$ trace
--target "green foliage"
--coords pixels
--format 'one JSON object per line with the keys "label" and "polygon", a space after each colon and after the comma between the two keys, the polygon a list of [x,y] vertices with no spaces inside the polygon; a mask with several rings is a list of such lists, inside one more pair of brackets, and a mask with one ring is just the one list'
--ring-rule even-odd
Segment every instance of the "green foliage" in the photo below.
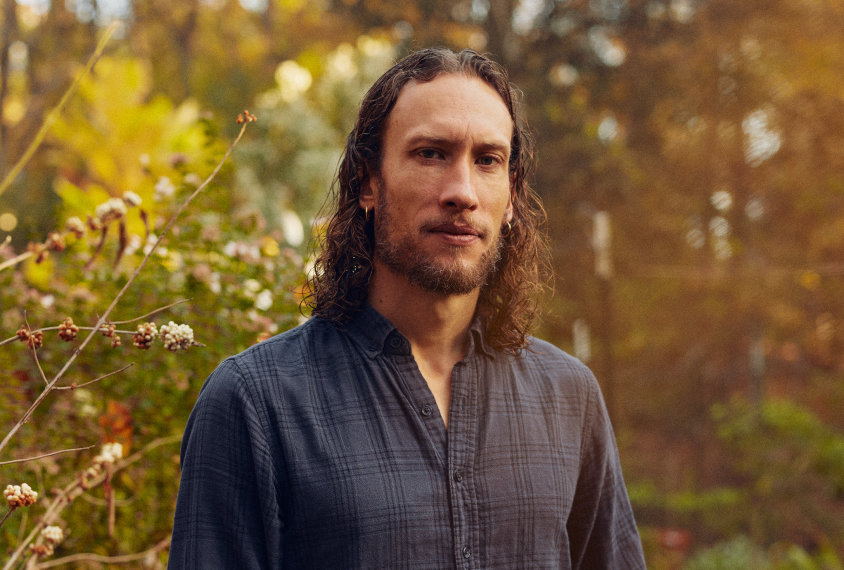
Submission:
{"label": "green foliage", "polygon": [[800,547],[792,544],[775,545],[767,551],[757,546],[747,536],[740,536],[731,540],[703,550],[694,555],[684,567],[684,570],[841,570],[844,566],[833,550],[823,547],[814,557]]}
{"label": "green foliage", "polygon": [[322,205],[333,180],[346,137],[352,128],[359,103],[370,86],[389,66],[396,51],[389,41],[363,36],[353,45],[345,43],[323,57],[301,57],[302,61],[288,60],[279,65],[275,72],[276,86],[258,95],[255,113],[261,118],[256,125],[258,134],[237,149],[236,195],[241,209],[258,208],[272,229],[281,229],[289,241],[300,242],[309,237],[308,232],[303,232]]}
{"label": "green foliage", "polygon": [[812,412],[789,401],[767,401],[757,407],[737,398],[729,404],[713,406],[713,415],[718,425],[718,435],[734,455],[734,468],[746,478],[747,502],[746,506],[755,540],[763,541],[790,538],[794,540],[813,540],[815,536],[828,536],[838,543],[844,536],[844,434],[821,421]]}
{"label": "green foliage", "polygon": [[[153,316],[116,327],[131,332],[142,322],[153,321],[160,327],[170,321],[188,324],[203,347],[168,353],[157,340],[147,352],[132,346],[132,335],[119,333],[123,345],[113,349],[111,339],[96,335],[59,385],[83,384],[132,363],[132,368],[92,385],[51,394],[12,441],[9,451],[13,457],[29,457],[49,451],[119,440],[130,454],[155,439],[180,434],[204,379],[222,359],[300,322],[298,287],[304,279],[304,259],[270,233],[260,215],[230,216],[229,187],[233,170],[228,166],[178,221],[112,314],[110,321],[132,320],[171,303],[188,300]],[[222,141],[213,136],[219,127],[200,118],[189,102],[177,108],[161,98],[145,99],[142,66],[131,60],[109,60],[96,78],[86,84],[83,96],[54,135],[61,148],[53,151],[57,164],[68,165],[54,185],[64,204],[55,229],[61,231],[70,216],[98,218],[95,207],[129,189],[142,197],[141,205],[128,206],[125,215],[104,225],[109,229],[103,250],[97,254],[101,233],[89,230],[81,239],[66,231],[66,250],[52,253],[40,264],[30,258],[20,266],[0,271],[0,340],[12,337],[25,320],[33,330],[57,325],[70,315],[79,327],[92,326],[138,266],[169,217],[222,157]],[[117,526],[110,538],[102,488],[91,490],[62,514],[70,535],[57,549],[57,556],[71,552],[126,553],[145,548],[167,536],[172,520],[178,477],[178,444],[161,447],[114,478]],[[17,341],[0,347],[0,367],[4,372],[3,395],[7,399],[0,411],[0,425],[10,428],[23,414],[45,385],[27,346]],[[44,499],[84,470],[97,450],[3,467],[4,480],[29,481]],[[75,342],[63,342],[54,331],[47,331],[37,357],[47,379],[52,379],[89,331],[81,330]],[[44,507],[36,505],[27,519],[16,513],[0,531],[0,544],[13,548],[25,526],[31,527]],[[128,106],[122,110],[102,100],[109,91]],[[9,246],[0,251],[0,260],[11,256]]]}
{"label": "green foliage", "polygon": [[[152,320],[188,322],[205,347],[178,354],[134,351],[126,334],[119,350],[97,336],[67,378],[80,383],[134,360],[135,367],[90,387],[52,395],[15,440],[12,457],[102,440],[101,418],[115,402],[126,408],[136,443],[179,432],[203,379],[220,359],[298,321],[296,290],[311,222],[323,202],[359,100],[373,79],[405,50],[437,45],[486,51],[508,68],[535,134],[539,161],[534,183],[547,208],[558,287],[540,334],[563,347],[571,347],[571,322],[582,317],[595,332],[610,322],[611,345],[593,343],[594,364],[613,356],[616,427],[638,520],[649,525],[682,525],[704,544],[749,532],[755,548],[739,540],[726,550],[775,557],[761,546],[782,541],[812,545],[823,534],[842,552],[842,392],[844,215],[842,68],[844,13],[836,3],[781,0],[503,2],[427,0],[308,2],[300,0],[160,3],[130,0],[131,16],[20,177],[0,199],[0,215],[17,221],[0,261],[62,228],[68,216],[84,216],[108,198],[135,191],[144,202],[125,217],[128,251],[116,265],[120,224],[112,223],[104,248],[89,269],[82,269],[97,250],[98,237],[66,238],[68,250],[0,272],[0,331],[11,336],[26,316],[32,326],[56,325],[71,314],[79,325],[90,325],[129,276],[168,214],[210,171],[237,127],[231,119],[246,106],[259,115],[232,162],[185,216],[113,316],[126,319],[180,298],[193,298]],[[93,48],[110,3],[20,2],[1,26],[10,46],[1,94],[0,172],[14,164]],[[104,508],[81,500],[72,510],[66,551],[132,552],[167,534],[178,468],[171,448],[159,450],[115,484],[120,503],[116,539],[104,539]],[[23,344],[0,346],[1,422],[9,426],[37,396],[44,382]],[[591,240],[593,212],[610,212],[615,279],[609,304],[595,276]],[[43,492],[88,462],[90,453],[2,468],[9,478],[43,478]],[[72,349],[50,332],[38,356],[50,376]],[[717,436],[709,409],[737,394],[779,397],[756,409],[739,401],[714,407]],[[17,540],[18,512],[0,530],[4,546]],[[290,80],[308,74],[310,86],[290,91]],[[598,379],[607,386],[609,371],[597,366]]]}

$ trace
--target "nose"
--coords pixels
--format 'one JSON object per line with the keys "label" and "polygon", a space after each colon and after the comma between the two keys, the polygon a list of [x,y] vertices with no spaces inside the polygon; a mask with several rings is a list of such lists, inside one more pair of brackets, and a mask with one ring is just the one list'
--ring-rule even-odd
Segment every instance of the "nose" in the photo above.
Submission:
{"label": "nose", "polygon": [[478,197],[473,174],[472,163],[467,160],[457,160],[446,170],[442,186],[442,192],[440,198],[440,204],[443,208],[459,210],[475,210],[478,206]]}

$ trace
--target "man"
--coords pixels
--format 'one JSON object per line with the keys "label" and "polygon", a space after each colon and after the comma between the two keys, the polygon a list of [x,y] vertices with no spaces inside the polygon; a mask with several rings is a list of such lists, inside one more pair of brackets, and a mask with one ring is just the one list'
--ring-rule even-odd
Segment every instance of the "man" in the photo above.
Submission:
{"label": "man", "polygon": [[208,378],[187,426],[182,447],[182,471],[169,568],[436,569],[645,568],[642,551],[622,479],[615,443],[597,383],[586,367],[549,344],[527,336],[545,246],[538,230],[544,211],[526,181],[531,160],[530,145],[503,69],[476,52],[428,49],[405,58],[382,76],[364,98],[356,125],[348,140],[335,189],[336,205],[311,284],[313,317],[303,325],[228,359]]}

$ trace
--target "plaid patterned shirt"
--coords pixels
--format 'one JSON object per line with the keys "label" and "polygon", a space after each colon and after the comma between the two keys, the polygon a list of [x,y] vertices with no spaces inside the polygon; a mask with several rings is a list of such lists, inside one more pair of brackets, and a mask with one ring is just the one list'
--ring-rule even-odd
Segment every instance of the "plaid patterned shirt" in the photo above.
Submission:
{"label": "plaid patterned shirt", "polygon": [[411,353],[409,341],[368,305],[344,331],[319,317],[224,361],[206,382],[189,420],[182,445],[182,472],[168,569],[509,569],[645,569],[641,545],[624,486],[615,443],[597,382],[585,366],[548,343],[533,339],[532,351],[515,358],[494,351],[485,344],[479,323],[472,328],[465,358],[454,367],[448,430]]}

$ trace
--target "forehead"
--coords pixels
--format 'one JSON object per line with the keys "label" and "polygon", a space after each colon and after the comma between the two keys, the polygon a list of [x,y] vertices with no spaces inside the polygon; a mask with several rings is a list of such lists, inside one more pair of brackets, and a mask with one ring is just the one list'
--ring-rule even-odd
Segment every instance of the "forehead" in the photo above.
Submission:
{"label": "forehead", "polygon": [[387,119],[385,135],[385,142],[392,143],[419,138],[442,138],[455,141],[469,139],[474,143],[509,147],[513,131],[513,123],[505,102],[494,88],[481,79],[461,74],[442,74],[430,81],[424,82],[410,81],[405,85]]}

